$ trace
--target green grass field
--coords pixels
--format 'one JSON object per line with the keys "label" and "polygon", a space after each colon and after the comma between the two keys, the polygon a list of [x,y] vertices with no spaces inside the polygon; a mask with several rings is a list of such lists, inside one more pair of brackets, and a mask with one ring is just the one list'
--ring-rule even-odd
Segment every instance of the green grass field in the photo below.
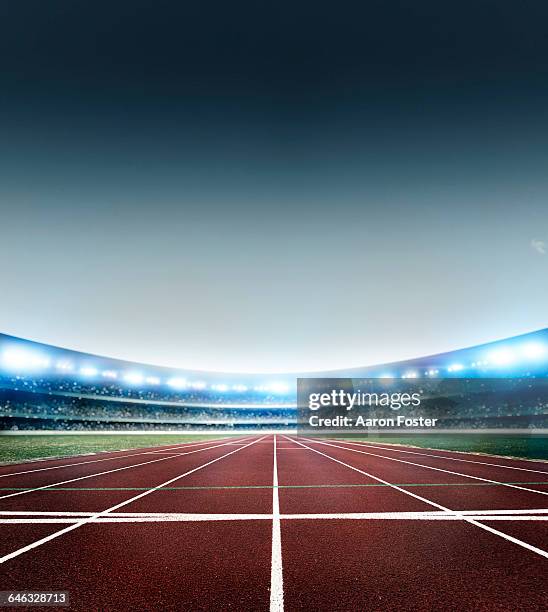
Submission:
{"label": "green grass field", "polygon": [[353,441],[375,442],[407,445],[434,449],[473,452],[533,459],[548,459],[548,436],[541,435],[503,434],[456,434],[400,435],[366,436],[357,437],[353,436],[337,436],[337,438],[347,438]]}
{"label": "green grass field", "polygon": [[218,433],[210,435],[157,435],[153,434],[137,435],[125,434],[118,435],[102,434],[76,435],[67,434],[53,435],[0,435],[0,463],[26,461],[24,460],[52,457],[72,456],[85,453],[178,444],[188,442],[196,442],[211,439],[216,439],[228,434]]}
{"label": "green grass field", "polygon": [[[127,449],[195,442],[222,437],[222,433],[218,432],[210,435],[161,435],[153,434],[139,435],[123,434],[117,435],[105,434],[73,435],[69,434],[51,435],[0,435],[0,463],[19,462],[31,459],[68,456],[104,451]],[[548,460],[548,436],[533,435],[471,434],[450,434],[363,436],[346,436],[354,441],[400,444],[426,448],[484,453],[488,454]]]}

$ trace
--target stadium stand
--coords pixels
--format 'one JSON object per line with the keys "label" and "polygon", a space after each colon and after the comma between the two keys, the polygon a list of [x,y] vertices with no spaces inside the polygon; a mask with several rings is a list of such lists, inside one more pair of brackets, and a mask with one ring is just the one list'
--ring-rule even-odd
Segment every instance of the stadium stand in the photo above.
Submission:
{"label": "stadium stand", "polygon": [[[155,430],[294,430],[297,426],[296,375],[241,375],[173,370],[90,355],[0,334],[0,431],[30,430],[118,431]],[[435,415],[439,420],[439,426],[447,429],[518,428],[535,429],[548,427],[548,402],[533,389],[523,394],[523,379],[548,380],[548,329],[506,340],[457,351],[390,364],[323,373],[327,377],[352,379],[357,386],[362,378],[394,378],[419,382],[423,393],[432,397],[421,406],[422,416]],[[483,380],[481,388],[475,387],[455,398],[448,389],[440,403],[440,379]],[[503,388],[492,382],[502,378],[510,380]]]}

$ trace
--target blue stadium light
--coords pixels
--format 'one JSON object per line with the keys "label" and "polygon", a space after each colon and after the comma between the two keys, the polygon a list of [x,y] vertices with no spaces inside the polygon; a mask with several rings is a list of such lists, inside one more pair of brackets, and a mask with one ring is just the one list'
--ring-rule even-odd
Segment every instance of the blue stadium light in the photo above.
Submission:
{"label": "blue stadium light", "polygon": [[407,378],[413,379],[418,377],[418,376],[417,372],[413,371],[409,371],[402,375],[401,379],[409,379]]}
{"label": "blue stadium light", "polygon": [[79,371],[82,376],[87,377],[92,377],[97,376],[98,372],[98,371],[95,367],[89,366],[85,366],[79,369]]}
{"label": "blue stadium light", "polygon": [[242,384],[235,384],[237,385],[233,385],[232,388],[233,390],[239,392],[243,392],[247,391],[248,387]]}
{"label": "blue stadium light", "polygon": [[394,378],[394,375],[390,373],[384,373],[380,375],[379,378],[384,379],[390,379]]}
{"label": "blue stadium light", "polygon": [[150,385],[159,385],[160,383],[161,382],[159,377],[155,376],[148,376],[145,378],[145,382]]}
{"label": "blue stadium light", "polygon": [[193,389],[199,390],[202,390],[206,388],[207,386],[207,384],[203,381],[196,381],[190,384]]}
{"label": "blue stadium light", "polygon": [[139,385],[143,383],[144,378],[142,374],[138,372],[129,372],[124,375],[124,381],[130,384],[135,385]]}
{"label": "blue stadium light", "polygon": [[55,365],[56,369],[63,372],[70,372],[74,371],[74,365],[71,361],[62,359],[64,360],[58,360]]}
{"label": "blue stadium light", "polygon": [[118,375],[117,372],[116,372],[112,370],[106,370],[102,372],[102,376],[106,378],[113,379],[117,379]]}
{"label": "blue stadium light", "polygon": [[269,384],[266,388],[267,391],[270,391],[274,393],[280,394],[287,393],[289,390],[289,386],[287,383],[281,382],[274,382]]}
{"label": "blue stadium light", "polygon": [[2,355],[2,362],[5,368],[18,371],[25,370],[34,370],[47,368],[50,364],[50,359],[46,356],[17,347],[12,347],[5,349]]}
{"label": "blue stadium light", "polygon": [[547,349],[545,345],[538,342],[530,342],[525,344],[521,348],[521,353],[528,359],[541,359],[547,355]]}
{"label": "blue stadium light", "polygon": [[215,384],[217,385],[212,385],[212,389],[220,392],[224,392],[228,391],[229,388],[228,385],[224,384]]}
{"label": "blue stadium light", "polygon": [[168,386],[169,386],[175,389],[183,389],[187,387],[187,383],[186,379],[178,377],[173,377],[175,378],[170,378],[167,382]]}
{"label": "blue stadium light", "polygon": [[515,360],[515,356],[513,352],[508,348],[501,348],[493,351],[489,354],[489,361],[495,365],[500,366],[505,366],[511,364]]}
{"label": "blue stadium light", "polygon": [[464,367],[463,365],[459,363],[454,363],[456,364],[453,364],[447,368],[447,371],[452,373],[453,372],[463,371]]}

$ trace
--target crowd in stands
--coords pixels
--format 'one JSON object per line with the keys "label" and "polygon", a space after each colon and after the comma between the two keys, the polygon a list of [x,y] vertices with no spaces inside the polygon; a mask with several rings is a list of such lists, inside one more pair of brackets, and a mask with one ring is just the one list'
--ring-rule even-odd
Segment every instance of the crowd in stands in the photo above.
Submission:
{"label": "crowd in stands", "polygon": [[[127,390],[127,395],[121,395],[123,388],[109,385],[97,387],[77,383],[25,378],[0,378],[0,429],[106,430],[197,429],[296,428],[298,419],[296,406],[287,397],[285,405],[252,404],[253,393],[221,402],[218,398],[192,393],[185,395],[172,393],[168,390],[150,391]],[[494,428],[548,428],[548,394],[542,385],[522,384],[517,379],[501,381],[486,380],[467,383],[453,381],[438,383],[434,381],[419,382],[423,399],[419,407],[408,407],[400,414],[436,418],[438,428],[471,429]],[[386,409],[369,409],[368,416],[382,418],[387,416]]]}
{"label": "crowd in stands", "polygon": [[209,388],[202,390],[188,388],[177,390],[162,386],[154,387],[150,386],[138,387],[106,381],[89,381],[60,377],[9,376],[0,372],[0,388],[47,393],[61,393],[135,399],[146,401],[163,401],[202,404],[225,404],[229,401],[238,404],[285,404],[290,405],[295,399],[281,394],[274,394],[248,389],[241,391],[231,389],[229,394]]}

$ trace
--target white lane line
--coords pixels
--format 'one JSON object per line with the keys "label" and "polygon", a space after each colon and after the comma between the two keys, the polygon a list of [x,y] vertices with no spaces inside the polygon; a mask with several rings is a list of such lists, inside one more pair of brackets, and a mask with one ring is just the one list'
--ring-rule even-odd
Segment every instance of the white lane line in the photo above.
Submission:
{"label": "white lane line", "polygon": [[391,461],[402,463],[429,470],[437,471],[467,478],[477,480],[511,488],[543,495],[548,495],[548,491],[541,491],[518,485],[503,482],[444,469],[425,465],[405,460],[351,448],[346,447],[331,443],[323,442],[316,440],[310,441],[317,444],[326,445],[329,447],[339,448],[348,452],[364,454],[365,455],[381,458]]}
{"label": "white lane line", "polygon": [[[548,521],[548,515],[516,515],[512,514],[502,515],[469,514],[465,516],[443,512],[381,512],[379,513],[334,513],[278,515],[279,520],[391,520],[420,521],[467,521],[473,520],[490,521]],[[95,518],[92,523],[141,523],[174,522],[204,522],[274,520],[275,514],[244,514],[156,513],[116,513]],[[0,524],[49,524],[66,523],[73,524],[81,522],[83,518],[92,517],[57,516],[58,517],[15,517],[11,519],[0,518]],[[275,605],[283,605],[283,590],[281,600],[277,599]]]}
{"label": "white lane line", "polygon": [[371,448],[384,451],[412,454],[440,459],[470,463],[489,466],[499,468],[545,474],[548,474],[548,471],[531,469],[527,468],[492,463],[460,458],[408,450],[404,450],[396,446],[392,448],[388,448],[370,443],[351,442],[343,440],[333,439],[328,439],[329,441],[356,446]]}
{"label": "white lane line", "polygon": [[[225,437],[215,439],[199,443],[182,443],[178,445],[154,451],[146,451],[125,455],[120,455],[113,457],[83,461],[55,466],[31,469],[22,471],[3,474],[0,474],[0,478],[4,478],[14,476],[31,473],[58,469],[106,461],[119,460],[129,457],[150,454],[159,454],[166,453],[170,450],[177,450],[181,448],[200,446],[213,443],[219,440],[226,439],[226,435]],[[125,451],[106,451],[109,452],[128,452],[127,450]],[[51,459],[51,461],[61,460],[59,459]]]}
{"label": "white lane line", "polygon": [[[482,529],[505,539],[548,559],[548,552],[536,547],[516,538],[466,516],[459,511],[455,511],[395,485],[355,467],[326,454],[312,447],[308,447],[300,442],[293,440],[295,442],[314,452],[323,456],[352,470],[388,485],[397,490],[405,494],[453,515],[463,516],[465,521]],[[346,451],[355,452],[354,449],[345,448]]]}
{"label": "white lane line", "polygon": [[25,494],[27,494],[78,481],[103,475],[117,472],[171,459],[182,456],[210,450],[228,445],[230,443],[224,443],[205,448],[201,448],[186,452],[174,454],[170,456],[130,465],[117,468],[70,479],[63,481],[57,482],[42,486],[0,496],[0,500]]}
{"label": "white lane line", "polygon": [[[450,516],[446,511],[433,511],[400,511],[365,513],[320,513],[306,514],[302,513],[290,514],[280,514],[280,519],[288,519],[296,517],[330,517],[334,516],[342,518],[362,516],[366,518],[370,517],[397,516],[405,517],[426,516],[432,515],[445,517]],[[140,512],[117,512],[108,516],[129,518],[136,517],[168,517],[172,516],[187,517],[240,517],[253,519],[257,516],[262,516],[272,519],[273,514],[230,514],[217,513],[215,514],[193,513]],[[96,512],[53,511],[1,511],[0,516],[27,517],[92,517]],[[473,510],[459,511],[458,514],[464,516],[533,515],[548,515],[548,509],[507,509],[485,510]]]}
{"label": "white lane line", "polygon": [[88,524],[114,511],[148,495],[180,479],[207,467],[264,439],[266,436],[253,440],[244,446],[235,449],[223,455],[164,482],[157,486],[102,511],[98,512],[87,518],[81,519],[78,522],[16,550],[10,553],[0,557],[0,564],[18,556],[84,525]]}
{"label": "white lane line", "polygon": [[281,528],[279,502],[278,473],[277,466],[277,436],[274,434],[273,451],[273,500],[272,523],[272,545],[271,568],[270,603],[270,612],[283,612],[284,608],[283,577],[281,538]]}

